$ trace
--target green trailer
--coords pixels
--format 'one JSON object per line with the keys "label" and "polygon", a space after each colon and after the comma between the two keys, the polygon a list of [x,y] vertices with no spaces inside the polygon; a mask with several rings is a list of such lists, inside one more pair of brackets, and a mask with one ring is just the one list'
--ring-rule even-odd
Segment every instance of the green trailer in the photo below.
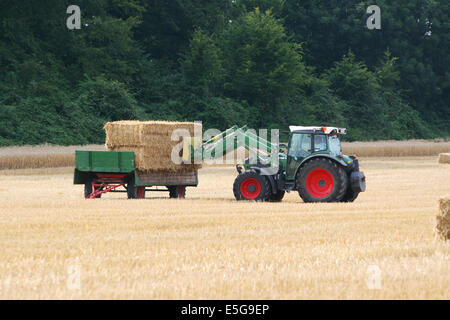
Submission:
{"label": "green trailer", "polygon": [[74,184],[79,184],[84,185],[84,195],[86,199],[100,198],[103,193],[110,192],[126,192],[129,199],[141,199],[145,197],[145,193],[149,191],[169,192],[170,198],[185,198],[186,187],[190,186],[194,187],[198,185],[198,175],[197,170],[182,172],[141,172],[135,168],[134,153],[130,152],[98,151],[82,151],[76,150],[75,157]]}

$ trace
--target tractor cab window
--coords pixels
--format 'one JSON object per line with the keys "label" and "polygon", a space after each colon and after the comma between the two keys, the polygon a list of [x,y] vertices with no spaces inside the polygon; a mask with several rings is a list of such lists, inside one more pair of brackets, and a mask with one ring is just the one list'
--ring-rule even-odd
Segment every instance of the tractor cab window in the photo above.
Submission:
{"label": "tractor cab window", "polygon": [[333,155],[338,156],[342,155],[341,143],[337,135],[333,136],[330,136],[329,139],[330,153]]}
{"label": "tractor cab window", "polygon": [[307,156],[311,153],[311,134],[293,134],[291,140],[290,146],[289,148],[288,155],[297,158],[303,158]]}
{"label": "tractor cab window", "polygon": [[327,149],[327,139],[326,135],[315,135],[314,138],[314,151],[317,152],[322,151],[326,151]]}

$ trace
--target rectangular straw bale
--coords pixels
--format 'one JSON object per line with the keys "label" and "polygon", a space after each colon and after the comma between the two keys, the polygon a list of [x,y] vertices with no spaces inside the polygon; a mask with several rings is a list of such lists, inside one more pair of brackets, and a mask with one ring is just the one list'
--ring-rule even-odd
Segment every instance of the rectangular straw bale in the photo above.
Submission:
{"label": "rectangular straw bale", "polygon": [[139,121],[117,121],[115,122],[109,122],[105,124],[104,128],[106,132],[106,147],[123,146],[137,146],[143,144],[142,129],[142,123]]}
{"label": "rectangular straw bale", "polygon": [[[108,150],[117,151],[131,151],[135,153],[135,165],[139,170],[146,171],[178,171],[195,170],[201,167],[200,165],[186,164],[177,165],[173,163],[171,157],[173,148],[181,142],[181,137],[186,135],[194,137],[194,127],[198,125],[198,133],[202,132],[201,125],[191,122],[148,121],[119,121],[115,122],[110,122],[105,125],[106,137],[106,146]],[[172,134],[175,129],[184,129],[186,132],[180,132],[176,138],[176,142],[171,140]]]}
{"label": "rectangular straw bale", "polygon": [[150,147],[144,147],[124,146],[122,147],[114,147],[109,149],[112,151],[125,151],[134,152],[135,156],[135,166],[140,170],[145,172],[152,171],[159,171],[182,172],[201,169],[201,165],[187,164],[183,164],[177,165],[171,161],[170,155],[165,154],[155,153],[155,149]]}
{"label": "rectangular straw bale", "polygon": [[192,138],[194,135],[194,122],[181,122],[159,121],[147,121],[142,123],[143,127],[142,132],[144,138],[155,136],[165,136],[170,138],[172,136],[172,132],[177,129],[182,129],[187,130]]}
{"label": "rectangular straw bale", "polygon": [[450,164],[450,153],[441,153],[439,154],[438,163],[445,164]]}
{"label": "rectangular straw bale", "polygon": [[444,197],[446,198],[441,198],[439,201],[439,214],[437,217],[437,224],[436,229],[438,234],[442,239],[446,240],[450,240],[450,197]]}

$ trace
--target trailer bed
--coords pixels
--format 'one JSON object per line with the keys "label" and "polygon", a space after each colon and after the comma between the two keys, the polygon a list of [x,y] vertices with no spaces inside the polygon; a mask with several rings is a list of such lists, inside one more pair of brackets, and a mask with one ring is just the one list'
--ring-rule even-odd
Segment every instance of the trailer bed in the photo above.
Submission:
{"label": "trailer bed", "polygon": [[185,188],[188,186],[194,187],[198,185],[198,174],[197,170],[178,172],[161,171],[157,172],[143,172],[136,169],[134,161],[135,157],[134,152],[94,151],[82,151],[76,150],[75,157],[74,184],[85,184],[85,198],[99,198],[103,193],[110,192],[126,192],[129,198],[145,198],[145,191],[165,191],[159,188],[151,189],[151,187],[155,187],[164,186],[168,192],[171,198],[185,198]]}

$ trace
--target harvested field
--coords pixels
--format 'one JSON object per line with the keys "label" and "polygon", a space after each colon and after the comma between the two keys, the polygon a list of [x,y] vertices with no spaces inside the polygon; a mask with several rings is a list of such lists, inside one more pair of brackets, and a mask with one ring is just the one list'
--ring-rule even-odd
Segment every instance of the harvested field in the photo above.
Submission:
{"label": "harvested field", "polygon": [[394,157],[417,156],[437,156],[441,153],[450,152],[450,140],[445,140],[441,139],[439,140],[416,140],[394,141],[355,142],[346,142],[342,143],[343,152],[346,154],[355,154],[361,157]]}
{"label": "harvested field", "polygon": [[[0,298],[125,299],[135,298],[152,299],[332,299],[450,299],[450,246],[435,237],[438,198],[450,194],[450,169],[437,163],[435,157],[361,158],[361,168],[367,176],[367,191],[353,203],[304,204],[296,193],[290,192],[282,203],[235,202],[231,187],[236,174],[233,167],[210,167],[199,170],[199,188],[188,188],[186,200],[170,200],[165,193],[151,193],[146,200],[126,200],[124,194],[108,194],[103,199],[87,200],[82,199],[82,186],[72,186],[72,168],[10,170],[0,171],[0,247]],[[73,281],[74,270],[79,270],[80,288]]]}

